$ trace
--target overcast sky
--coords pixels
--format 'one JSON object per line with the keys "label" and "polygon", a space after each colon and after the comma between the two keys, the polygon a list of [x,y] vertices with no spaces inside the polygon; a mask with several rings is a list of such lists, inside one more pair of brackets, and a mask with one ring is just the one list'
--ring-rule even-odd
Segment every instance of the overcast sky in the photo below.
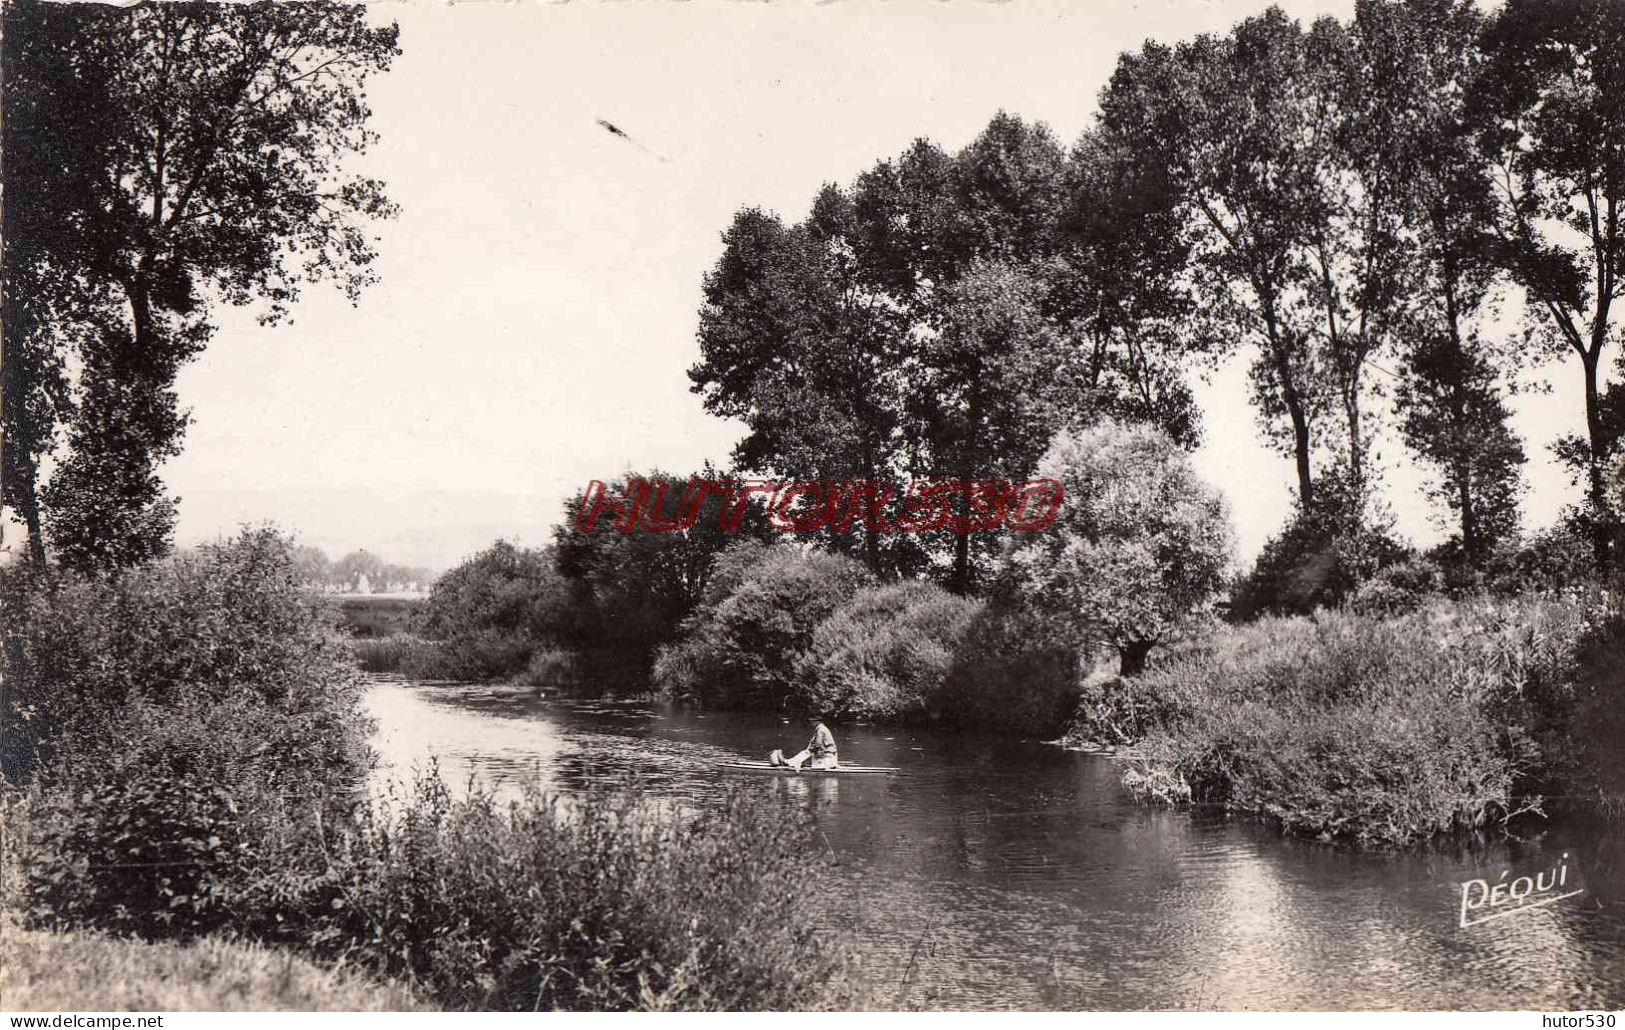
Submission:
{"label": "overcast sky", "polygon": [[[497,538],[544,543],[563,499],[590,479],[656,466],[680,472],[725,459],[741,428],[707,415],[688,387],[702,276],[720,254],[719,236],[739,207],[756,204],[799,220],[822,182],[844,182],[923,135],[955,150],[971,140],[999,108],[1048,124],[1069,144],[1088,123],[1118,54],[1150,36],[1167,40],[1223,29],[1263,7],[1262,0],[1145,0],[1139,3],[840,1],[832,3],[594,2],[476,5],[375,4],[374,17],[399,21],[404,55],[369,90],[382,142],[355,166],[385,179],[402,215],[379,226],[381,282],[353,308],[330,288],[310,290],[290,325],[260,329],[248,312],[222,311],[222,330],[179,382],[194,417],[184,452],[164,473],[181,500],[180,543],[209,539],[243,522],[274,520],[335,555],[363,546],[391,560],[445,567]],[[1244,555],[1251,557],[1287,514],[1291,465],[1262,447],[1237,358],[1199,390],[1207,433],[1198,464],[1231,498]],[[1545,445],[1557,432],[1576,431],[1577,367],[1552,367],[1556,395],[1518,400],[1518,426],[1531,446],[1528,522],[1547,524],[1570,494]],[[1384,444],[1389,499],[1413,540],[1435,539],[1420,480],[1391,436]],[[1351,11],[1352,2],[1293,0],[1283,6],[1301,18]],[[606,133],[598,118],[620,126],[637,144]]]}

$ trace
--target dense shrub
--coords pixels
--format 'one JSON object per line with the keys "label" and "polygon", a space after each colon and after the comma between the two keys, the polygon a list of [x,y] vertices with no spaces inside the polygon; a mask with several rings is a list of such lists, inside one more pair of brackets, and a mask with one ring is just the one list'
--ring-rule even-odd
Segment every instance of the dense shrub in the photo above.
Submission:
{"label": "dense shrub", "polygon": [[36,919],[158,936],[191,935],[227,924],[233,888],[262,868],[266,826],[339,819],[352,807],[371,762],[359,678],[330,630],[325,607],[299,587],[287,541],[269,529],[256,531],[105,580],[64,574],[53,583],[27,582],[9,627],[5,705],[8,776],[33,780],[39,816],[29,864],[28,895]]}
{"label": "dense shrub", "polygon": [[686,813],[650,805],[627,794],[594,794],[562,800],[531,793],[507,807],[482,792],[455,800],[437,777],[426,776],[407,800],[381,806],[345,833],[331,834],[325,848],[329,863],[317,876],[287,874],[263,885],[260,908],[275,915],[278,937],[416,983],[448,1007],[476,1009],[787,1009],[854,1006],[843,947],[826,937],[809,907],[822,857],[806,846],[808,829],[776,803],[738,793],[721,807]]}
{"label": "dense shrub", "polygon": [[724,707],[776,709],[796,699],[795,663],[810,649],[815,628],[873,579],[857,561],[839,555],[745,541],[719,556],[700,606],[683,624],[681,641],[661,649],[654,668],[655,685],[672,698]]}
{"label": "dense shrub", "polygon": [[1381,570],[1356,588],[1349,600],[1349,607],[1357,613],[1375,616],[1408,614],[1420,608],[1427,599],[1444,595],[1448,588],[1446,571],[1429,558],[1419,556],[1393,564]]}
{"label": "dense shrub", "polygon": [[544,648],[533,653],[525,670],[518,678],[518,682],[537,687],[577,687],[583,682],[581,664],[574,652],[557,648]]}
{"label": "dense shrub", "polygon": [[1625,602],[1616,594],[1609,601],[1590,610],[1585,631],[1576,650],[1571,738],[1577,743],[1579,767],[1571,777],[1582,796],[1599,796],[1616,813],[1625,812],[1625,733]]}
{"label": "dense shrub", "polygon": [[1308,614],[1322,607],[1335,608],[1380,570],[1409,558],[1409,550],[1392,537],[1386,517],[1374,510],[1369,498],[1360,498],[1336,473],[1327,473],[1319,484],[1320,495],[1314,508],[1299,507],[1281,533],[1267,541],[1251,569],[1232,588],[1231,617],[1244,622],[1265,615]]}
{"label": "dense shrub", "polygon": [[423,634],[432,640],[428,647],[406,647],[401,650],[399,671],[415,678],[482,682],[509,679],[525,671],[533,653],[563,638],[571,610],[571,586],[556,569],[553,550],[522,548],[500,541],[438,578],[424,604],[420,623]]}
{"label": "dense shrub", "polygon": [[855,720],[912,718],[943,713],[942,696],[957,650],[983,603],[958,597],[929,582],[915,581],[863,588],[814,629],[807,652],[799,659],[795,678],[798,700],[808,709],[839,718]]}
{"label": "dense shrub", "polygon": [[221,698],[185,697],[163,706],[141,698],[105,721],[79,723],[69,732],[36,804],[35,837],[27,870],[29,914],[39,924],[92,927],[149,937],[188,937],[242,924],[240,896],[252,883],[287,863],[291,857],[268,842],[346,819],[359,799],[366,721],[355,711],[342,721],[315,705],[271,705],[248,694]]}
{"label": "dense shrub", "polygon": [[[647,692],[657,651],[677,638],[679,627],[703,598],[718,555],[745,540],[765,541],[778,535],[768,527],[761,498],[753,498],[738,515],[739,524],[725,531],[722,520],[731,516],[732,499],[719,491],[701,490],[697,484],[728,478],[708,465],[692,479],[655,470],[645,475],[629,474],[606,484],[606,493],[595,500],[596,519],[582,519],[582,505],[590,502],[584,494],[568,499],[553,535],[557,566],[570,585],[570,609],[556,644],[574,653],[577,685],[600,691]],[[681,532],[657,532],[644,527],[631,532],[622,532],[622,502],[641,496],[645,521],[657,517],[669,526],[692,520]]]}
{"label": "dense shrub", "polygon": [[118,738],[105,721],[139,699],[159,705],[246,698],[283,710],[315,710],[336,723],[351,725],[360,689],[344,647],[330,632],[330,611],[299,587],[287,540],[270,529],[258,529],[105,580],[59,572],[50,582],[13,569],[7,573],[4,697],[0,702],[0,747],[6,775],[16,782],[40,760],[49,760],[62,733],[74,730],[82,746],[103,739],[111,747]]}
{"label": "dense shrub", "polygon": [[1401,843],[1440,831],[1503,821],[1526,807],[1520,799],[1571,765],[1568,713],[1574,709],[1572,658],[1585,626],[1585,606],[1574,599],[1532,597],[1508,602],[1436,600],[1401,618],[1378,618],[1347,612],[1323,612],[1310,619],[1264,619],[1253,625],[1228,629],[1148,674],[1142,685],[1160,707],[1160,724],[1140,742],[1144,759],[1130,770],[1129,783],[1172,800],[1199,800],[1278,818],[1289,831]]}
{"label": "dense shrub", "polygon": [[993,602],[977,612],[965,634],[938,704],[947,721],[968,728],[1050,736],[1058,734],[1076,703],[1079,659],[1076,648],[1053,637],[1048,621],[1023,608]]}

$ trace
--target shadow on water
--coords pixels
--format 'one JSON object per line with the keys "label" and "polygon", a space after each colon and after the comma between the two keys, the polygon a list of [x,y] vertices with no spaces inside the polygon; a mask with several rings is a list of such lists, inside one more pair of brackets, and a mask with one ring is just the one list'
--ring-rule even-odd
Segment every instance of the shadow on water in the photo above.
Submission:
{"label": "shadow on water", "polygon": [[[1136,806],[1120,787],[1120,766],[1110,758],[1069,753],[1042,743],[870,726],[836,726],[843,762],[900,767],[896,776],[869,778],[755,778],[764,789],[816,810],[816,828],[805,844],[832,865],[822,915],[827,931],[852,938],[896,1007],[1156,1009],[1316,1008],[1607,1009],[1625,1008],[1625,842],[1590,825],[1554,825],[1529,841],[1452,842],[1406,853],[1363,851],[1286,838],[1258,822]],[[403,776],[432,755],[453,784],[473,775],[502,792],[530,779],[564,792],[635,775],[640,789],[681,804],[712,803],[740,777],[719,770],[716,763],[800,748],[811,732],[808,723],[756,713],[699,713],[638,701],[564,701],[469,688],[380,682],[369,694],[385,776]],[[1459,926],[1462,882],[1550,869],[1563,853],[1584,894],[1481,926]]]}

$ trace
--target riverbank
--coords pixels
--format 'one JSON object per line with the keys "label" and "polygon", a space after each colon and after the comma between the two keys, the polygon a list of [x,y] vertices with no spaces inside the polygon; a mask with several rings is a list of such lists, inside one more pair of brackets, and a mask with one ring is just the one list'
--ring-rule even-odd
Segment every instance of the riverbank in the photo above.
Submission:
{"label": "riverbank", "polygon": [[[852,947],[882,1009],[1027,1009],[1617,1008],[1624,1001],[1625,851],[1596,819],[1554,820],[1519,834],[1447,835],[1418,848],[1380,849],[1327,845],[1285,834],[1260,820],[1228,817],[1205,806],[1175,808],[1137,803],[1122,786],[1123,760],[1079,754],[1032,739],[943,728],[836,724],[842,760],[900,768],[892,777],[773,779],[727,773],[717,763],[806,742],[806,725],[771,713],[703,710],[660,703],[566,698],[494,697],[455,686],[376,682],[367,695],[386,774],[404,777],[431,752],[448,783],[487,782],[511,797],[533,782],[569,798],[621,777],[635,777],[640,796],[679,808],[711,809],[740,786],[754,786],[817,819],[811,835],[779,834],[820,860],[825,879],[799,886],[829,940]],[[1566,852],[1587,893],[1551,908],[1468,932],[1457,926],[1461,882],[1552,867]]]}
{"label": "riverbank", "polygon": [[1431,599],[1409,614],[1378,616],[1345,610],[1224,627],[1137,678],[1089,684],[1065,742],[1134,745],[1123,780],[1139,797],[1165,804],[1193,803],[1272,819],[1290,834],[1400,846],[1449,832],[1504,827],[1521,816],[1545,814],[1545,798],[1556,793],[1602,812],[1625,805],[1625,781],[1617,748],[1625,717],[1625,620],[1602,592],[1577,590],[1512,598]]}
{"label": "riverbank", "polygon": [[[359,968],[383,981],[410,983],[426,1001],[452,1009],[790,1009],[862,1007],[858,982],[844,975],[845,950],[813,929],[803,893],[822,871],[795,838],[796,820],[777,799],[743,792],[721,805],[677,817],[611,785],[563,803],[533,790],[512,806],[478,790],[456,795],[430,771],[387,800],[370,795],[373,725],[364,708],[365,685],[332,627],[330,608],[300,588],[285,537],[259,530],[106,579],[58,572],[48,580],[10,569],[4,587],[17,603],[6,650],[5,773],[21,789],[5,797],[5,855],[18,886],[6,896],[29,931],[61,935],[53,944],[86,968],[118,971],[180,960],[168,948],[210,947],[225,934],[266,950],[242,968],[243,983],[304,975],[286,956]],[[157,953],[84,944],[113,937],[163,946]]]}
{"label": "riverbank", "polygon": [[9,915],[0,935],[0,1007],[13,1011],[413,1011],[431,1008],[403,985],[377,981],[357,971],[322,967],[285,950],[212,938],[181,944],[111,939],[87,933],[64,933],[24,930]]}

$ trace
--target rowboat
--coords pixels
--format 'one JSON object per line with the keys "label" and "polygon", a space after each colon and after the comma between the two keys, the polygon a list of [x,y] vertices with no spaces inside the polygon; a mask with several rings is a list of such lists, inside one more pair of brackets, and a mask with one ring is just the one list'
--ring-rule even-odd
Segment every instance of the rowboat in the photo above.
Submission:
{"label": "rowboat", "polygon": [[861,766],[848,764],[830,768],[820,768],[806,767],[799,770],[788,766],[778,766],[765,762],[726,761],[717,763],[720,769],[735,772],[762,773],[773,775],[799,776],[820,775],[826,776],[839,775],[884,775],[896,773],[898,769],[894,767]]}

